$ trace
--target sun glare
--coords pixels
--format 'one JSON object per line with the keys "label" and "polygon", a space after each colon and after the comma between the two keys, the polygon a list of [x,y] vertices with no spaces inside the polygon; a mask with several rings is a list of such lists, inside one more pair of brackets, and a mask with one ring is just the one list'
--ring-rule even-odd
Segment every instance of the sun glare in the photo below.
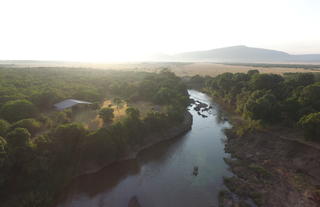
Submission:
{"label": "sun glare", "polygon": [[208,49],[236,45],[245,45],[283,50],[289,52],[297,53],[301,52],[306,53],[319,52],[320,40],[320,28],[315,26],[319,20],[319,1],[312,1],[308,4],[302,4],[302,1],[278,1],[230,0],[224,1],[212,0],[184,1],[180,0],[172,1],[139,0],[135,1],[125,0],[110,0],[106,1],[98,0],[58,0],[54,1],[42,0],[1,0],[0,5],[1,9],[0,18],[1,31],[0,38],[0,58],[5,59],[44,59],[105,61],[114,60],[136,60],[146,58],[149,54],[161,52],[170,54],[185,51]]}

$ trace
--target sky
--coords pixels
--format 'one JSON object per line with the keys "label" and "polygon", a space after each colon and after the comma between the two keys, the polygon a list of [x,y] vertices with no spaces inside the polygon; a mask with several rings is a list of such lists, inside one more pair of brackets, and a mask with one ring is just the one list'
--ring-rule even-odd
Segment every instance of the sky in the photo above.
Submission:
{"label": "sky", "polygon": [[204,50],[236,45],[242,45],[279,50],[294,54],[320,53],[320,0],[315,0],[0,0],[0,60],[16,59],[31,60],[63,60],[86,61],[107,61],[138,60],[146,57],[151,54],[158,53],[172,54],[189,51]]}

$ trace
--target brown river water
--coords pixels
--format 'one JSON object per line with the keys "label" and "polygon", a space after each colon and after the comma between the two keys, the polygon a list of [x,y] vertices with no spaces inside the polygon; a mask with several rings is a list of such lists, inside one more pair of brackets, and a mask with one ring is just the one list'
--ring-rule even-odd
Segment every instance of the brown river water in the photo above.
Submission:
{"label": "brown river water", "polygon": [[[230,176],[231,174],[223,158],[230,156],[224,150],[224,142],[225,136],[223,132],[224,128],[230,127],[218,105],[213,102],[210,97],[200,92],[193,90],[189,90],[190,97],[201,102],[211,105],[213,108],[209,111],[202,113],[208,116],[207,118],[202,117],[193,109],[194,105],[187,108],[193,114],[193,123],[192,128],[189,132],[182,136],[171,140],[160,143],[139,153],[137,159],[120,162],[107,167],[96,173],[79,177],[73,181],[65,191],[57,207],[127,207],[130,199],[136,196],[139,202],[142,207],[209,207],[218,206],[218,194],[220,190],[226,188],[223,184],[223,176]],[[193,168],[198,165],[198,176],[193,175]]]}

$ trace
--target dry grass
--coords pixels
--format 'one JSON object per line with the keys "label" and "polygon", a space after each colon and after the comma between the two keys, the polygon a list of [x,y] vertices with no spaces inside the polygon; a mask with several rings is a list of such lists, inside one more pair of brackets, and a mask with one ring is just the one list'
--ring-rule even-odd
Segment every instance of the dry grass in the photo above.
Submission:
{"label": "dry grass", "polygon": [[108,69],[128,71],[137,71],[154,72],[158,72],[164,68],[168,68],[179,76],[192,76],[197,74],[202,75],[216,76],[223,73],[227,72],[236,73],[241,72],[245,73],[249,70],[258,70],[262,73],[267,73],[282,74],[292,72],[320,72],[320,71],[310,70],[302,68],[275,67],[260,67],[237,65],[226,65],[224,64],[199,62],[197,63],[129,63],[107,64],[101,64],[91,65],[92,68]]}
{"label": "dry grass", "polygon": [[269,68],[264,67],[242,66],[233,65],[229,65],[210,63],[191,63],[189,64],[181,65],[170,67],[170,69],[178,75],[181,76],[192,76],[197,74],[202,75],[216,76],[223,73],[227,72],[236,73],[241,72],[245,73],[249,70],[259,70],[261,74],[262,73],[268,73],[281,74],[291,72],[316,72],[313,70],[308,70],[301,68],[296,68],[274,67],[267,67]]}
{"label": "dry grass", "polygon": [[[146,116],[148,112],[153,111],[151,110],[161,111],[164,109],[159,106],[145,101],[140,101],[132,103],[127,103],[125,102],[122,106],[118,108],[112,101],[113,100],[105,100],[103,103],[101,108],[107,107],[111,106],[110,107],[114,109],[114,117],[113,121],[118,121],[126,115],[126,110],[128,107],[132,107],[138,109],[142,118]],[[99,127],[103,127],[103,123],[102,119],[100,119],[98,115],[95,118],[96,121],[97,119],[100,124],[99,123]]]}
{"label": "dry grass", "polygon": [[84,127],[90,130],[94,130],[98,129],[101,125],[101,121],[98,119],[97,118],[98,115],[96,110],[85,110],[80,112],[74,117],[74,121],[77,122],[81,123],[85,126]]}
{"label": "dry grass", "polygon": [[[117,121],[119,120],[126,115],[126,112],[125,112],[128,107],[127,103],[122,104],[122,106],[121,107],[117,107],[111,100],[105,100],[103,103],[101,108],[109,107],[110,105],[110,108],[114,109],[114,117],[113,121]],[[101,125],[100,125],[101,127],[103,123],[102,119],[98,118],[100,117],[98,115],[97,118],[98,119],[101,121]]]}
{"label": "dry grass", "polygon": [[[249,70],[258,70],[262,73],[270,73],[281,74],[291,72],[320,72],[320,71],[309,70],[302,68],[275,67],[258,67],[239,65],[228,65],[215,63],[197,62],[193,63],[173,62],[120,62],[116,63],[64,63],[42,64],[17,64],[13,66],[18,67],[56,67],[77,68],[81,67],[84,68],[88,68],[110,70],[135,71],[158,72],[164,68],[168,68],[173,72],[180,76],[204,75],[215,76],[227,72],[235,73],[240,72],[246,72]],[[298,63],[302,64],[309,65],[307,63]],[[282,63],[287,65],[289,63]]]}

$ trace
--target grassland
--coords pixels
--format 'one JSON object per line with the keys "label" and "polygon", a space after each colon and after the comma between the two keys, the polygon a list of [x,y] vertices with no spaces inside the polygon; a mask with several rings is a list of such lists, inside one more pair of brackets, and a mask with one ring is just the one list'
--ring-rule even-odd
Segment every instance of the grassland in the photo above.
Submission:
{"label": "grassland", "polygon": [[25,63],[10,65],[12,67],[61,67],[90,68],[112,70],[138,71],[151,72],[158,72],[164,68],[168,68],[179,76],[192,76],[197,74],[201,75],[205,75],[214,76],[227,72],[235,73],[240,72],[246,72],[249,70],[258,70],[262,73],[270,73],[279,74],[299,72],[320,72],[320,65],[302,64],[287,64],[289,63],[277,64],[240,64],[242,63],[236,64],[210,63],[202,62],[194,63],[172,62],[138,62],[106,63],[39,63],[36,62],[32,63]]}

